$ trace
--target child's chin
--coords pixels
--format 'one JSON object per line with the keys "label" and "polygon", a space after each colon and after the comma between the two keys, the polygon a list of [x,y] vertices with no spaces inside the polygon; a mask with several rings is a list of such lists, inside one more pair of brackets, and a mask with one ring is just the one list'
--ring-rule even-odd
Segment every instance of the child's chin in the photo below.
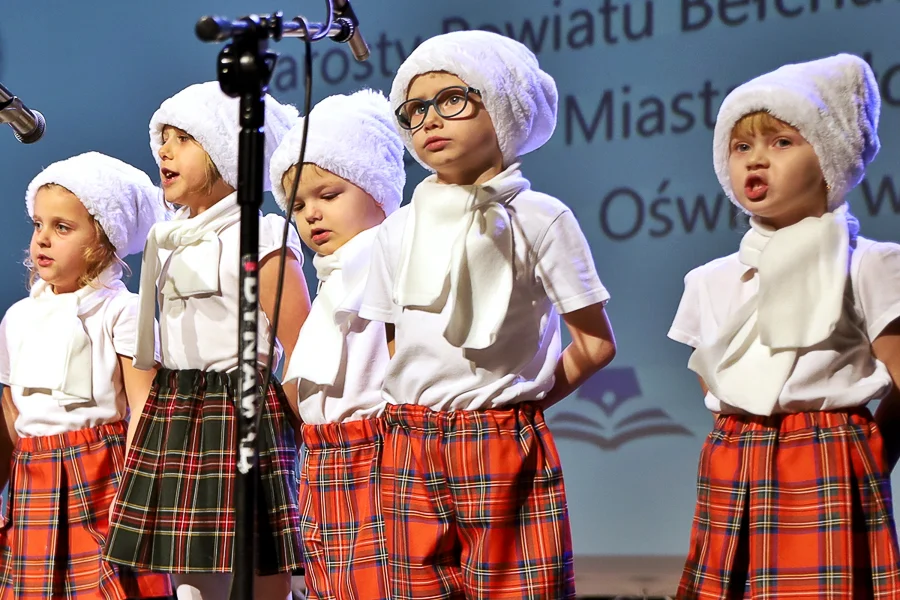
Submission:
{"label": "child's chin", "polygon": [[[767,202],[767,198],[763,198],[755,200],[745,198],[741,198],[740,205],[747,211],[755,215],[759,212],[766,212],[771,207],[771,203]],[[768,216],[764,214],[760,214],[757,216]]]}
{"label": "child's chin", "polygon": [[333,254],[339,247],[329,242],[325,242],[327,243],[315,247],[316,253],[323,256],[329,256]]}
{"label": "child's chin", "polygon": [[63,281],[61,278],[53,276],[52,274],[47,274],[47,276],[40,276],[40,279],[56,291],[61,288],[67,291],[71,288],[74,287],[72,283],[68,281]]}

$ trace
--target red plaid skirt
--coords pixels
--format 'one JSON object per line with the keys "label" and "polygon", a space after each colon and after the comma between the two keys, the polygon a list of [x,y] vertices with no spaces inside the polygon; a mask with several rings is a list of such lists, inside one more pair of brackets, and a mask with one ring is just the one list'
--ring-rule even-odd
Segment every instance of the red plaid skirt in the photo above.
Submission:
{"label": "red plaid skirt", "polygon": [[116,494],[124,464],[126,422],[120,422],[51,436],[20,438],[14,451],[10,482],[10,493],[0,536],[0,598],[31,599],[93,599],[114,600],[168,596],[171,592],[168,576],[116,567],[101,559],[107,533],[109,508]]}
{"label": "red plaid skirt", "polygon": [[575,598],[572,544],[562,471],[556,447],[541,412],[533,403],[493,410],[437,412],[415,405],[389,405],[385,414],[385,448],[380,471],[390,568],[391,597],[395,600],[432,599],[559,599]]}
{"label": "red plaid skirt", "polygon": [[383,449],[383,419],[366,419],[357,421],[302,427],[303,440],[306,447],[301,470],[300,501],[306,579],[310,599],[331,600],[374,600],[389,599],[389,573],[381,490],[381,460]]}
{"label": "red plaid skirt", "polygon": [[867,408],[843,412],[817,412],[759,417],[728,415],[719,417],[703,448],[699,464],[698,499],[689,552],[677,597],[684,600],[734,598],[772,599],[801,598],[830,600],[900,598],[900,558],[892,510],[890,483],[884,465],[881,436]]}

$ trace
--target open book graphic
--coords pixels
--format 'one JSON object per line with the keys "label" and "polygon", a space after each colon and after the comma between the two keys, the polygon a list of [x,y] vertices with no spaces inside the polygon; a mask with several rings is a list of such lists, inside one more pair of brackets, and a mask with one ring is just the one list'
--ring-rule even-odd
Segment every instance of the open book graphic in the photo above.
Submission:
{"label": "open book graphic", "polygon": [[592,377],[577,391],[576,396],[579,400],[566,405],[568,410],[554,411],[548,420],[555,437],[573,439],[590,443],[604,450],[615,450],[627,443],[641,438],[666,435],[693,436],[691,431],[673,420],[667,412],[659,407],[641,408],[639,403],[634,401],[643,397],[635,370],[629,367],[605,368]]}

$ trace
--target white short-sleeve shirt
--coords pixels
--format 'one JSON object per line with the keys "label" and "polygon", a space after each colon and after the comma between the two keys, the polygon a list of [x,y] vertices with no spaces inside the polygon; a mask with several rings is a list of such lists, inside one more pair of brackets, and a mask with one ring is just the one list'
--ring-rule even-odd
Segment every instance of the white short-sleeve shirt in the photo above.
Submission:
{"label": "white short-sleeve shirt", "polygon": [[[877,242],[860,237],[852,253],[849,279],[844,301],[844,313],[830,338],[799,353],[795,366],[784,387],[773,412],[788,413],[852,408],[884,396],[892,387],[892,380],[885,366],[873,356],[871,344],[888,325],[900,316],[900,244]],[[712,261],[689,272],[685,279],[685,290],[669,333],[670,338],[694,348],[714,342],[727,318],[758,291],[758,277],[739,261],[737,253]],[[740,412],[709,393],[705,400],[706,406],[713,412]]]}
{"label": "white short-sleeve shirt", "polygon": [[[166,298],[161,294],[157,294],[160,310],[161,363],[164,367],[177,370],[196,369],[207,371],[227,372],[237,367],[238,340],[239,262],[239,222],[223,229],[219,234],[220,249],[219,274],[220,289],[218,293],[179,298]],[[260,217],[259,244],[259,260],[281,249],[284,217],[271,214]],[[258,360],[261,365],[265,363],[273,335],[266,315],[260,310],[258,325]],[[157,282],[157,290],[162,289],[166,281],[171,251],[160,249],[159,260],[162,267]],[[292,224],[289,230],[288,249],[302,262],[303,258],[298,235]],[[282,350],[277,338],[274,368],[280,362]],[[282,310],[289,310],[291,299],[287,297],[282,304]]]}
{"label": "white short-sleeve shirt", "polygon": [[[61,406],[58,400],[48,394],[33,390],[26,391],[20,386],[9,386],[13,401],[19,413],[15,426],[18,435],[25,437],[54,435],[115,422],[124,418],[127,413],[127,399],[118,356],[133,357],[135,346],[138,309],[138,296],[125,290],[108,297],[94,308],[80,317],[91,343],[92,382],[93,398],[80,403]],[[0,384],[9,385],[11,356],[20,342],[7,337],[7,322],[17,319],[25,298],[10,307],[0,324]]]}
{"label": "white short-sleeve shirt", "polygon": [[361,317],[395,324],[395,354],[388,366],[383,389],[384,400],[396,404],[419,404],[435,410],[478,410],[542,399],[553,386],[555,369],[561,352],[560,315],[610,299],[596,272],[590,248],[572,212],[557,199],[528,189],[517,195],[508,207],[512,225],[514,253],[514,283],[506,318],[493,345],[483,350],[455,348],[442,335],[448,318],[444,311],[438,314],[396,305],[392,298],[394,278],[398,272],[402,238],[410,207],[402,207],[383,223],[375,244]]}
{"label": "white short-sleeve shirt", "polygon": [[319,385],[303,379],[298,381],[299,401],[299,413],[304,423],[315,425],[379,417],[383,412],[387,402],[382,395],[384,376],[390,360],[384,324],[376,321],[370,321],[356,317],[350,322],[345,345],[345,355],[333,386]]}

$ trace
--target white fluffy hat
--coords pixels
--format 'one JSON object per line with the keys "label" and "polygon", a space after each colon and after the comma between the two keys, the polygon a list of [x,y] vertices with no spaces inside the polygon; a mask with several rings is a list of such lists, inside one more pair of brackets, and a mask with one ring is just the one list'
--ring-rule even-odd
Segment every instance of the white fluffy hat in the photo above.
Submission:
{"label": "white fluffy hat", "polygon": [[[514,163],[521,156],[539,148],[551,138],[557,124],[558,94],[555,79],[540,69],[537,58],[526,46],[505,36],[485,31],[458,31],[432,37],[419,45],[401,65],[393,82],[390,98],[394,112],[406,100],[409,87],[415,77],[424,73],[441,71],[451,73],[482,92],[482,98],[497,135],[505,166]],[[415,153],[411,141],[411,131],[401,129],[400,133],[411,154],[424,166],[428,168]]]}
{"label": "white fluffy hat", "polygon": [[79,199],[91,215],[97,220],[116,250],[117,255],[122,257],[142,251],[150,228],[158,221],[165,220],[166,212],[161,192],[144,172],[119,160],[97,152],[88,152],[50,165],[33,179],[26,190],[26,205],[29,216],[34,217],[34,203],[37,192],[43,185],[56,184],[67,189]]}
{"label": "white fluffy hat", "polygon": [[[350,95],[334,95],[320,101],[310,112],[305,162],[314,164],[354,184],[370,194],[383,209],[386,215],[393,213],[400,205],[406,178],[403,160],[403,144],[395,130],[394,117],[387,99],[379,92],[366,89]],[[287,191],[282,184],[283,175],[298,161],[302,139],[304,121],[302,117],[285,136],[269,162],[273,196],[283,211],[287,209]]]}
{"label": "white fluffy hat", "polygon": [[793,126],[812,146],[818,158],[826,183],[831,187],[828,196],[828,209],[833,210],[842,204],[847,193],[862,180],[866,166],[875,158],[880,146],[877,130],[881,103],[879,90],[872,70],[864,60],[854,55],[841,54],[809,62],[787,65],[742,84],[726,97],[719,111],[714,132],[714,167],[720,183],[732,201],[738,204],[732,190],[728,167],[731,133],[734,126],[742,117],[753,112],[764,111]]}
{"label": "white fluffy hat", "polygon": [[[240,99],[230,97],[222,92],[218,82],[213,81],[189,86],[163,102],[152,117],[149,126],[150,144],[155,160],[160,164],[158,152],[162,144],[162,132],[166,125],[181,129],[193,137],[208,154],[226,183],[236,190],[238,175],[238,151],[240,127],[239,118]],[[264,173],[268,175],[268,161],[284,135],[298,119],[298,111],[291,105],[282,105],[269,95],[265,95],[265,155]],[[264,188],[267,192],[271,187],[264,175]]]}

